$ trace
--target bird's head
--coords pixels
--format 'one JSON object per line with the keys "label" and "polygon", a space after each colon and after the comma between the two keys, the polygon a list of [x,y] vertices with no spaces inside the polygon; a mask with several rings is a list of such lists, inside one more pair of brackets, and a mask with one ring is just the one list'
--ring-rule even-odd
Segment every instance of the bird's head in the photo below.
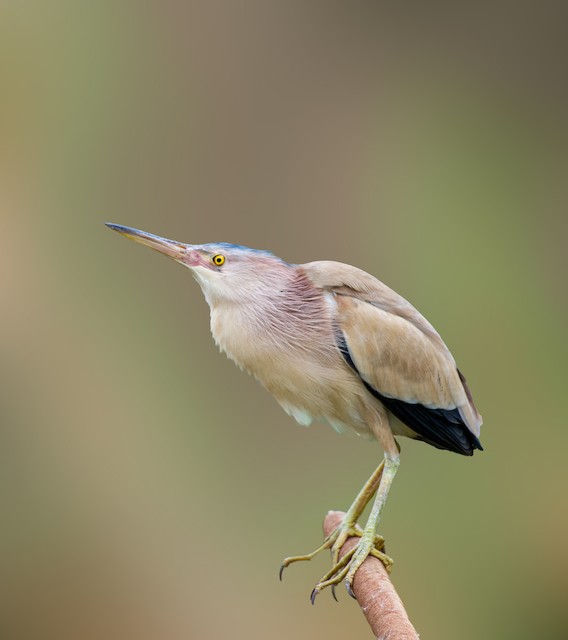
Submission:
{"label": "bird's head", "polygon": [[193,245],[167,239],[139,230],[106,222],[108,227],[134,241],[147,246],[165,255],[190,269],[202,289],[208,303],[214,304],[222,300],[245,301],[258,294],[265,286],[275,285],[290,266],[269,252],[227,243],[213,243]]}

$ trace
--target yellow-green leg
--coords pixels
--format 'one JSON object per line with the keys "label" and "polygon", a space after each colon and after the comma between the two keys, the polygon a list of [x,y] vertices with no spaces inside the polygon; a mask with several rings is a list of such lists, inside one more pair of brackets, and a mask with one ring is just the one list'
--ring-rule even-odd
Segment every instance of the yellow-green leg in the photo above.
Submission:
{"label": "yellow-green leg", "polygon": [[[332,555],[332,564],[335,568],[338,563],[339,553],[343,545],[348,538],[354,536],[361,537],[365,534],[357,524],[357,520],[379,487],[384,467],[384,459],[361,490],[350,507],[341,525],[326,538],[321,546],[309,554],[285,558],[281,566],[279,575],[281,580],[284,569],[294,562],[310,560],[325,549],[331,549]],[[384,539],[374,533],[373,540],[373,547],[379,551],[384,547]]]}
{"label": "yellow-green leg", "polygon": [[[320,591],[329,586],[333,587],[345,579],[347,591],[354,597],[352,586],[354,577],[358,569],[367,557],[371,554],[381,560],[389,572],[393,561],[375,546],[376,533],[380,517],[388,496],[391,485],[399,465],[399,457],[385,455],[384,466],[380,479],[376,497],[368,520],[360,540],[351,552],[334,565],[330,571],[324,575],[313,591],[311,596],[312,604]],[[346,556],[350,556],[347,561]]]}

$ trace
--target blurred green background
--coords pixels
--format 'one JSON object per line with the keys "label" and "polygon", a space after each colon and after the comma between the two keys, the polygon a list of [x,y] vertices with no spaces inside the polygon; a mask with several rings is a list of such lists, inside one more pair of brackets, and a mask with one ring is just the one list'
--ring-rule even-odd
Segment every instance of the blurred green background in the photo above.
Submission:
{"label": "blurred green background", "polygon": [[289,569],[282,584],[276,578],[282,556],[309,551],[321,540],[321,520],[328,509],[345,509],[382,456],[378,446],[318,425],[305,430],[294,423],[261,388],[218,353],[209,335],[207,307],[190,275],[177,265],[118,237],[102,225],[107,219],[187,242],[228,241],[271,250],[293,263],[332,258],[367,269],[413,302],[436,325],[465,372],[485,421],[481,437],[486,450],[470,460],[403,439],[402,463],[381,528],[397,564],[392,577],[422,638],[558,638],[565,633],[568,562],[566,492],[567,274],[566,153],[568,109],[566,11],[555,2],[444,3],[290,2],[64,1],[6,2],[0,7],[0,205],[3,242],[0,257],[1,436],[0,637],[10,639],[346,638],[371,636],[356,604],[340,589],[340,606],[324,593],[313,608],[307,599],[315,581],[328,568],[328,557]]}

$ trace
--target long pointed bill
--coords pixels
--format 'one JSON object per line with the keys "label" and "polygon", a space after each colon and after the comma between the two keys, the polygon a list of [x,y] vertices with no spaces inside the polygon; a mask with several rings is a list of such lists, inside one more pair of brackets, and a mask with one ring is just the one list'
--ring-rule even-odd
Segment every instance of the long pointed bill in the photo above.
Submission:
{"label": "long pointed bill", "polygon": [[183,259],[192,248],[192,246],[157,236],[143,231],[128,227],[109,223],[105,223],[109,228],[134,241],[149,247],[169,257],[178,262],[183,263],[190,267]]}

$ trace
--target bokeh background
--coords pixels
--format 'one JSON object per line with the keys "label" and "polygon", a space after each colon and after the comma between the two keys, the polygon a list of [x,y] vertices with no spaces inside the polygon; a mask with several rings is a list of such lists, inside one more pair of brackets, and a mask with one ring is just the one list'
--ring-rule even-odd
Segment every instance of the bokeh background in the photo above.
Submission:
{"label": "bokeh background", "polygon": [[188,242],[229,241],[271,250],[293,263],[328,258],[353,263],[375,274],[414,303],[441,332],[467,376],[486,422],[481,435],[486,451],[468,459],[403,440],[402,464],[381,527],[397,565],[392,577],[422,638],[559,638],[565,633],[568,561],[566,491],[567,299],[566,115],[568,111],[566,9],[558,2],[424,3],[234,1],[4,1],[0,7],[1,431],[0,636],[7,639],[346,638],[371,636],[358,608],[341,590],[339,606],[325,593],[313,608],[307,600],[315,580],[328,568],[328,557],[289,569],[282,584],[276,579],[281,557],[314,549],[321,539],[321,520],[328,509],[345,509],[382,456],[378,446],[318,425],[304,430],[287,417],[261,388],[218,353],[209,335],[207,306],[186,270],[108,231],[106,219]]}

